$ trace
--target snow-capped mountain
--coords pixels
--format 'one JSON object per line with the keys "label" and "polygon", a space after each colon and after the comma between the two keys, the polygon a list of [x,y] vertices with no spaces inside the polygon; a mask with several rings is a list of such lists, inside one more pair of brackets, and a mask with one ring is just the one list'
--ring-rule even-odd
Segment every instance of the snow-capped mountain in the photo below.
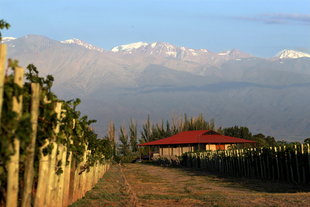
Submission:
{"label": "snow-capped mountain", "polygon": [[223,60],[238,58],[244,58],[251,57],[250,55],[237,50],[226,51],[221,53],[215,53],[210,51],[206,49],[194,49],[181,46],[181,47],[173,45],[169,43],[165,42],[154,42],[152,43],[140,42],[139,42],[113,47],[111,51],[115,53],[124,54],[129,54],[133,55],[135,54],[145,56],[167,57],[197,62],[220,62]]}
{"label": "snow-capped mountain", "polygon": [[126,52],[130,53],[134,50],[138,49],[142,47],[148,46],[148,43],[144,42],[138,42],[129,44],[122,45],[118,45],[120,46],[113,47],[111,51],[114,52]]}
{"label": "snow-capped mountain", "polygon": [[137,53],[148,55],[156,55],[172,57],[176,58],[179,57],[183,57],[187,55],[196,56],[200,54],[207,54],[209,50],[203,49],[197,50],[184,47],[179,47],[166,42],[154,42],[150,43],[142,42],[137,42],[135,43],[134,43],[113,47],[111,51],[115,53],[119,52],[122,53],[132,54],[136,52]]}
{"label": "snow-capped mountain", "polygon": [[293,50],[289,50],[285,49],[287,50],[283,50],[279,52],[276,56],[277,58],[284,59],[294,59],[299,58],[306,57],[310,58],[310,54],[305,53],[298,51]]}
{"label": "snow-capped mountain", "polygon": [[101,48],[99,48],[88,43],[76,38],[72,38],[74,39],[70,39],[62,41],[61,42],[61,43],[66,44],[72,44],[81,46],[86,48],[90,50],[93,50],[101,52],[105,51]]}
{"label": "snow-capped mountain", "polygon": [[8,43],[7,42],[17,39],[14,37],[2,37],[2,41],[0,42],[4,43]]}
{"label": "snow-capped mountain", "polygon": [[35,64],[43,76],[50,74],[55,77],[55,83],[53,89],[61,98],[70,99],[77,97],[82,98],[81,111],[85,111],[93,118],[99,120],[96,129],[100,130],[104,124],[111,120],[120,123],[125,120],[133,117],[142,122],[148,114],[158,120],[169,118],[170,115],[187,113],[196,114],[203,113],[215,118],[220,126],[243,125],[245,124],[258,132],[263,132],[280,138],[291,137],[301,138],[308,137],[310,133],[310,104],[310,82],[310,58],[283,59],[251,57],[247,54],[234,49],[220,52],[213,52],[206,49],[194,49],[176,46],[169,43],[161,42],[146,43],[142,42],[115,47],[112,51],[96,52],[90,47],[82,41],[67,40],[62,42],[38,35],[28,35],[17,39],[7,42],[8,57],[19,60],[20,66],[25,67],[30,63]]}

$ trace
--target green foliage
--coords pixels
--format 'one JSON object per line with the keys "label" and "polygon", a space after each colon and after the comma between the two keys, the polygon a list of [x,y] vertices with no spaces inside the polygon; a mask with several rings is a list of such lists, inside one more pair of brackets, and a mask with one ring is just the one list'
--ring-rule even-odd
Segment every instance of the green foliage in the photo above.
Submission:
{"label": "green foliage", "polygon": [[[11,155],[14,153],[13,142],[16,138],[20,140],[20,176],[23,175],[25,157],[27,156],[26,150],[29,143],[32,131],[31,120],[31,99],[32,95],[31,88],[31,83],[38,83],[41,87],[38,122],[36,143],[35,150],[35,171],[38,172],[38,162],[41,155],[39,151],[48,139],[49,143],[42,151],[44,155],[50,154],[54,146],[53,142],[66,146],[69,154],[71,152],[76,164],[83,161],[84,156],[84,152],[88,152],[87,155],[86,165],[82,167],[87,169],[98,162],[102,163],[112,158],[113,152],[111,141],[104,139],[99,139],[90,126],[96,120],[89,120],[87,116],[81,116],[81,112],[76,109],[81,100],[77,99],[68,101],[60,100],[56,96],[51,89],[54,79],[51,75],[44,77],[40,77],[37,68],[31,64],[27,66],[27,70],[25,74],[25,82],[22,88],[15,84],[13,73],[15,69],[18,65],[18,61],[14,60],[8,60],[10,70],[5,77],[2,112],[0,130],[0,203],[3,203],[5,193],[7,178],[7,164]],[[22,112],[21,116],[12,110],[14,97],[18,102],[22,101]],[[56,103],[62,101],[61,115],[59,120],[55,111]],[[62,174],[64,169],[61,168],[61,160],[56,167],[56,174]],[[59,124],[59,131],[54,130]]]}
{"label": "green foliage", "polygon": [[149,115],[145,123],[143,124],[142,129],[140,143],[143,143],[153,141],[164,138],[172,136],[183,131],[196,130],[217,130],[215,126],[214,120],[208,121],[205,120],[202,114],[200,114],[196,117],[194,117],[188,118],[186,114],[185,113],[184,117],[179,120],[179,122],[172,120],[172,124],[167,120],[165,123],[163,120],[159,123],[153,124],[152,123]]}
{"label": "green foliage", "polygon": [[274,147],[245,148],[241,149],[222,150],[199,152],[188,152],[183,154],[181,161],[182,165],[188,167],[203,168],[210,172],[219,173],[217,174],[232,176],[255,178],[266,180],[285,181],[285,182],[309,184],[310,180],[309,173],[310,173],[309,152],[309,145],[295,144],[286,144],[286,145]]}
{"label": "green foliage", "polygon": [[247,127],[239,126],[233,126],[235,127],[224,128],[223,131],[224,135],[229,136],[235,137],[252,140],[256,142],[258,147],[270,147],[279,145],[283,144],[287,144],[287,142],[283,141],[276,141],[274,137],[270,136],[265,136],[265,135],[261,133],[254,135],[253,135]]}
{"label": "green foliage", "polygon": [[152,136],[152,125],[150,120],[150,116],[148,115],[147,121],[143,124],[142,129],[140,143],[145,143],[151,141],[152,141],[151,134]]}
{"label": "green foliage", "polygon": [[277,144],[277,143],[274,137],[268,136],[267,137],[264,135],[260,133],[261,134],[257,134],[252,137],[252,140],[257,142],[259,146],[263,146],[265,147],[272,146],[276,146]]}
{"label": "green foliage", "polygon": [[306,138],[305,140],[304,138],[304,144],[310,144],[310,138]]}
{"label": "green foliage", "polygon": [[[0,30],[2,30],[5,29],[9,29],[10,28],[10,24],[5,21],[6,20],[1,19],[0,22]],[[0,32],[0,42],[2,39],[2,35],[1,31]]]}
{"label": "green foliage", "polygon": [[248,128],[247,127],[243,127],[235,126],[233,127],[225,128],[223,129],[224,135],[229,136],[241,138],[246,139],[251,139],[253,135],[252,134]]}
{"label": "green foliage", "polygon": [[119,150],[119,154],[123,156],[128,156],[130,153],[130,146],[128,140],[128,136],[125,130],[125,127],[121,126],[120,128],[120,132],[119,137],[121,144],[120,142]]}
{"label": "green foliage", "polygon": [[137,138],[138,140],[137,135],[138,135],[137,130],[137,126],[136,121],[135,123],[132,119],[129,126],[130,135],[130,139],[131,151],[133,152],[137,152],[138,148],[137,143]]}

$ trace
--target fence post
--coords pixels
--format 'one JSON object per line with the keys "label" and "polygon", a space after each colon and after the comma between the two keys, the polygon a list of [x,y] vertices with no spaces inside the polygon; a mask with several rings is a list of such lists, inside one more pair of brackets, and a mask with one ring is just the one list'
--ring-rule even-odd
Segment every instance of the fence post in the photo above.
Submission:
{"label": "fence post", "polygon": [[274,147],[275,154],[276,168],[276,175],[278,182],[280,179],[280,172],[279,167],[278,156],[279,156],[278,152],[277,147]]}
{"label": "fence post", "polygon": [[38,119],[39,112],[40,96],[40,85],[37,83],[32,83],[31,86],[32,91],[31,110],[31,122],[32,128],[31,141],[26,150],[27,150],[27,154],[25,162],[24,184],[24,188],[22,200],[22,207],[26,207],[31,206],[32,195],[32,191],[34,172],[34,165],[33,167],[35,152],[35,146],[37,133]]}
{"label": "fence post", "polygon": [[[53,136],[51,143],[53,146],[53,148],[51,153],[49,156],[49,167],[48,186],[48,190],[46,194],[45,205],[48,206],[54,206],[55,204],[56,203],[52,200],[55,198],[55,191],[57,187],[56,184],[56,176],[57,176],[55,171],[56,163],[56,157],[58,146],[56,142],[57,135],[59,131],[59,123],[57,123],[55,130],[54,128],[55,136],[54,138]],[[61,107],[62,103],[61,102],[57,102],[55,108],[55,112],[57,113],[57,117],[58,121],[60,119]]]}
{"label": "fence post", "polygon": [[50,143],[48,139],[47,140],[46,138],[45,143],[41,148],[40,146],[40,158],[39,163],[38,182],[37,189],[35,197],[34,207],[39,207],[44,206],[45,199],[48,186],[48,179],[47,179],[49,175],[49,157],[48,155],[44,155],[43,151]]}
{"label": "fence post", "polygon": [[[307,146],[307,152],[308,166],[308,171],[309,169],[308,173],[310,170],[310,146],[308,143]],[[308,179],[309,184],[310,182],[310,180]]]}
{"label": "fence post", "polygon": [[1,125],[1,117],[2,111],[3,95],[4,84],[5,72],[5,68],[6,52],[6,45],[4,44],[0,44],[0,127]]}
{"label": "fence post", "polygon": [[[63,197],[63,201],[62,206],[65,207],[69,205],[69,196],[70,180],[70,172],[72,156],[72,152],[69,152],[68,157],[68,164],[66,164],[64,172],[64,186]],[[66,149],[66,154],[68,150],[69,149]]]}
{"label": "fence post", "polygon": [[[19,187],[18,183],[19,175],[19,157],[20,143],[19,139],[15,136],[13,143],[14,143],[11,149],[12,149],[13,155],[11,155],[8,165],[7,197],[6,206],[9,207],[16,207],[18,204],[18,193]],[[24,75],[24,69],[19,67],[15,67],[14,81],[18,86],[22,87],[23,83]],[[13,97],[13,111],[17,113],[18,115],[17,120],[21,116],[22,110],[22,97],[21,95],[18,97]]]}
{"label": "fence post", "polygon": [[76,176],[76,162],[74,158],[72,156],[70,166],[70,173],[69,188],[68,203],[69,205],[73,203],[74,202],[75,190],[76,186],[75,185],[77,177]]}
{"label": "fence post", "polygon": [[295,159],[296,169],[297,183],[300,183],[300,172],[299,168],[298,155],[298,150],[297,145],[294,145],[294,151]]}
{"label": "fence post", "polygon": [[[64,189],[65,175],[66,160],[67,154],[66,146],[61,143],[58,146],[58,153],[56,157],[56,163],[60,162],[61,163],[59,167],[58,165],[57,168],[61,167],[62,172],[56,176],[56,185],[55,189],[58,189],[56,190],[54,195],[55,197],[54,203],[55,201],[55,206],[60,207],[62,206],[63,202]],[[59,117],[62,119],[65,117],[66,110],[60,110],[61,113]]]}
{"label": "fence post", "polygon": [[304,152],[304,146],[306,145],[302,144],[301,145],[301,162],[302,162],[301,166],[302,180],[303,183],[306,184],[306,176],[305,167]]}
{"label": "fence post", "polygon": [[63,202],[64,187],[65,169],[66,159],[67,151],[66,153],[66,148],[64,145],[60,144],[58,147],[59,153],[57,156],[57,161],[61,161],[61,165],[62,173],[58,175],[57,174],[57,179],[56,183],[57,185],[56,197],[55,202],[57,207],[61,207]]}

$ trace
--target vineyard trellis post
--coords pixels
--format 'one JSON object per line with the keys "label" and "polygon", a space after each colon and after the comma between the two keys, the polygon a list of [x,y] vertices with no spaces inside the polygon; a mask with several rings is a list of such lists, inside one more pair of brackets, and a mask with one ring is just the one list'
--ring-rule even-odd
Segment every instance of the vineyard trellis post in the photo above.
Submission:
{"label": "vineyard trellis post", "polygon": [[49,159],[48,155],[44,155],[43,150],[47,147],[48,147],[50,142],[49,141],[47,138],[45,141],[45,143],[40,149],[40,154],[39,167],[38,178],[37,191],[36,193],[34,207],[39,207],[44,206],[45,198],[47,190],[48,181],[47,176],[48,176],[49,164]]}
{"label": "vineyard trellis post", "polygon": [[[54,199],[53,199],[55,203],[54,205],[58,207],[58,206],[62,206],[63,200],[64,184],[65,174],[64,169],[65,171],[66,158],[67,154],[66,147],[63,143],[59,143],[61,144],[58,144],[58,152],[56,157],[57,169],[58,170],[62,169],[60,173],[59,171],[56,175],[56,180],[55,185],[56,183],[56,189],[58,186],[58,188],[54,195]],[[60,118],[63,119],[65,116],[66,110],[61,110],[61,114]]]}
{"label": "vineyard trellis post", "polygon": [[[53,136],[50,144],[54,146],[53,147],[51,154],[49,156],[49,163],[48,182],[48,187],[46,195],[45,204],[47,206],[52,206],[56,203],[52,200],[56,197],[55,195],[57,191],[56,190],[57,187],[55,182],[57,178],[56,169],[56,161],[57,161],[56,157],[58,148],[58,144],[56,142],[56,135],[58,134],[59,130],[59,122],[58,122],[55,128],[54,129],[55,136],[54,137]],[[57,102],[55,108],[55,113],[57,114],[57,118],[59,121],[60,117],[61,111],[61,107],[62,103],[61,102]]]}
{"label": "vineyard trellis post", "polygon": [[[29,73],[26,74],[26,82],[24,87],[24,69],[20,67],[13,67],[17,62],[13,61],[7,69],[13,69],[13,73],[6,73],[6,45],[0,44],[0,118],[10,118],[13,124],[4,122],[0,123],[5,129],[9,129],[3,135],[7,145],[1,145],[1,149],[8,149],[8,159],[4,160],[7,172],[3,175],[5,180],[4,185],[1,184],[0,189],[4,196],[0,197],[0,205],[8,207],[28,207],[32,206],[36,207],[47,206],[49,207],[60,206],[66,207],[73,202],[85,195],[86,192],[91,189],[108,168],[107,163],[101,163],[105,151],[100,149],[97,153],[95,146],[91,151],[93,146],[101,143],[97,137],[97,143],[89,145],[88,139],[92,139],[96,134],[92,131],[87,122],[79,122],[79,113],[70,103],[57,100],[57,96],[50,91],[51,84],[53,80],[52,75],[45,78],[37,76],[38,72],[33,64],[28,66]],[[70,116],[74,113],[78,116],[74,119],[60,119],[61,113],[62,103],[71,110],[66,111]],[[69,134],[65,127],[60,129],[60,123],[76,126],[77,121],[80,127]],[[78,157],[74,157],[73,151],[80,151],[74,146],[82,146],[85,148],[82,156],[83,160]],[[3,110],[3,105],[9,109]],[[75,138],[81,139],[73,142]],[[46,99],[51,96],[51,100]],[[97,156],[101,154],[102,158]],[[38,169],[34,166],[38,165]]]}
{"label": "vineyard trellis post", "polygon": [[[10,157],[10,159],[8,163],[8,167],[7,188],[7,195],[6,206],[9,207],[17,207],[18,203],[18,193],[19,187],[18,183],[19,175],[19,159],[20,141],[16,136],[13,141],[13,146],[9,147],[11,148],[13,154]],[[24,69],[20,67],[16,67],[15,69],[14,78],[14,83],[21,87],[23,86],[24,74]],[[13,111],[17,113],[17,118],[18,120],[21,115],[22,109],[22,97],[20,94],[19,97],[14,96],[13,99]]]}
{"label": "vineyard trellis post", "polygon": [[3,97],[4,85],[5,71],[6,49],[6,45],[4,44],[0,44],[0,127],[1,125],[1,119],[2,109]]}
{"label": "vineyard trellis post", "polygon": [[31,112],[31,122],[32,128],[31,141],[26,150],[27,152],[27,156],[25,162],[24,186],[22,201],[22,207],[30,207],[31,205],[32,193],[33,182],[34,172],[34,168],[33,163],[34,165],[35,148],[37,132],[38,120],[39,111],[40,97],[40,85],[37,83],[32,83],[31,86],[32,91]]}
{"label": "vineyard trellis post", "polygon": [[[70,173],[72,157],[72,151],[68,152],[68,160],[67,158],[68,163],[66,163],[64,171],[64,184],[63,197],[63,201],[62,206],[65,207],[69,205],[69,195],[70,179]],[[69,139],[69,143],[72,144],[72,140],[70,136]],[[67,151],[66,152],[67,154]]]}

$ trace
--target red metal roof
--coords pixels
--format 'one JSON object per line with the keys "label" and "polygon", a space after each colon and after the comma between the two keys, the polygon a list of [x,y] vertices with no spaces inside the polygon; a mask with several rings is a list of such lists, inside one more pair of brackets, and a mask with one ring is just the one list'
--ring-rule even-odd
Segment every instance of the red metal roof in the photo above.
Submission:
{"label": "red metal roof", "polygon": [[157,140],[141,144],[138,145],[141,146],[147,146],[166,145],[187,144],[208,143],[212,144],[239,143],[256,143],[253,141],[234,137],[226,136],[225,136],[211,130],[197,130],[193,131],[185,131],[177,134],[170,137]]}

